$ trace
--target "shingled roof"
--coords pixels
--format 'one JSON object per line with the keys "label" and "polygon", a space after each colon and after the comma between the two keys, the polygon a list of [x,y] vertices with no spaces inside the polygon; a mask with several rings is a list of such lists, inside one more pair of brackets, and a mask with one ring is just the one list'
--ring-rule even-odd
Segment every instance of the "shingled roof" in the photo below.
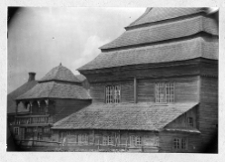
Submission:
{"label": "shingled roof", "polygon": [[72,82],[81,82],[69,69],[65,67],[60,63],[60,65],[54,68],[47,73],[39,82],[52,81],[52,80]]}
{"label": "shingled roof", "polygon": [[36,99],[47,98],[51,98],[70,99],[92,99],[89,95],[87,90],[80,85],[82,84],[76,84],[81,82],[82,81],[78,80],[70,70],[60,64],[60,65],[54,68],[44,76],[38,84],[24,94],[17,97],[17,100]]}
{"label": "shingled roof", "polygon": [[198,58],[204,58],[214,60],[218,60],[218,39],[211,39],[204,37],[196,37],[194,38],[177,42],[173,42],[165,44],[161,44],[152,46],[141,47],[137,48],[132,48],[124,50],[120,50],[108,52],[104,52],[99,55],[93,60],[79,69],[80,71],[87,70],[92,70],[96,69],[109,68],[122,66],[133,65],[152,63],[163,63],[177,61],[181,61],[193,59]]}
{"label": "shingled roof", "polygon": [[24,94],[18,97],[17,99],[21,100],[22,99],[32,99],[49,98],[55,98],[74,99],[91,99],[88,93],[82,86],[74,84],[68,84],[57,82],[52,81],[50,82],[46,82],[37,84],[37,85]]}
{"label": "shingled roof", "polygon": [[147,8],[144,14],[139,17],[138,19],[131,23],[128,27],[134,26],[141,25],[149,23],[159,22],[165,20],[176,18],[178,17],[190,15],[198,13],[206,13],[207,11],[207,9],[205,8],[179,8],[173,7],[165,8],[155,7],[153,8]]}
{"label": "shingled roof", "polygon": [[[35,79],[36,78],[31,78],[31,75],[29,79],[29,80],[21,86],[13,91],[7,95],[7,113],[15,113],[16,109],[15,110],[16,106],[16,101],[15,101],[17,97],[23,94],[32,88],[38,83]],[[26,109],[21,105],[19,105],[18,110],[18,112],[23,112],[28,110]],[[30,75],[35,73],[31,73],[28,75]]]}
{"label": "shingled roof", "polygon": [[111,130],[115,129],[124,130],[139,130],[158,131],[177,118],[197,105],[197,103],[174,104],[164,105],[160,105],[148,103],[123,103],[119,104],[93,104],[57,122],[53,125],[52,129],[106,129]]}
{"label": "shingled roof", "polygon": [[177,21],[170,22],[157,25],[149,26],[135,29],[126,31],[123,34],[113,41],[101,47],[99,47],[103,50],[108,49],[112,49],[120,47],[124,47],[138,45],[149,43],[153,43],[167,40],[185,37],[197,34],[197,33],[204,32],[214,35],[218,35],[218,26],[216,21],[212,18],[200,15],[198,16],[192,17],[184,19]]}

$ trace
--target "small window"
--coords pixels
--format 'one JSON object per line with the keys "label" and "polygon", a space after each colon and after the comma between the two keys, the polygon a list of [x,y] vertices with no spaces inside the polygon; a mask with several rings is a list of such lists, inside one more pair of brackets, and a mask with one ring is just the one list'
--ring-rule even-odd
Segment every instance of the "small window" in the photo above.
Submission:
{"label": "small window", "polygon": [[110,86],[106,86],[105,93],[105,98],[106,96],[105,101],[107,103],[120,103],[121,94],[121,90],[119,85],[108,85]]}
{"label": "small window", "polygon": [[19,127],[14,127],[14,133],[15,135],[19,135]]}
{"label": "small window", "polygon": [[142,145],[142,141],[140,136],[137,136],[136,139],[136,146],[141,146]]}
{"label": "small window", "polygon": [[187,120],[189,126],[194,127],[194,121],[193,117],[188,117]]}
{"label": "small window", "polygon": [[108,144],[108,140],[107,136],[104,135],[103,138],[103,145],[107,145]]}
{"label": "small window", "polygon": [[174,102],[174,83],[156,83],[155,86],[155,102],[160,103],[170,103]]}
{"label": "small window", "polygon": [[113,138],[110,134],[110,136],[108,136],[108,145],[113,145]]}
{"label": "small window", "polygon": [[183,138],[175,138],[173,141],[173,148],[175,149],[179,149],[183,150],[186,149],[187,145],[186,147],[187,144],[187,140]]}

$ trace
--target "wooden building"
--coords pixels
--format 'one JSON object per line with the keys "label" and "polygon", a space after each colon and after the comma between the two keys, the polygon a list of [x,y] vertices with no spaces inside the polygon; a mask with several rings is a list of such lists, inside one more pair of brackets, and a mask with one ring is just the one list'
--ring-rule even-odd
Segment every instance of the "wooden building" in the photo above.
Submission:
{"label": "wooden building", "polygon": [[204,149],[212,140],[217,132],[218,120],[218,12],[210,13],[204,8],[148,8],[142,16],[125,28],[126,30],[123,34],[113,41],[101,47],[101,53],[92,61],[78,69],[80,73],[86,76],[90,84],[90,94],[92,98],[92,104],[69,116],[55,123],[52,128],[54,131],[55,138],[65,146],[72,148],[76,148],[80,147],[87,150],[118,150],[152,152],[204,152]]}
{"label": "wooden building", "polygon": [[[60,65],[54,68],[43,77],[35,86],[25,93],[16,98],[16,104],[18,105],[22,103],[29,113],[22,116],[18,114],[16,115],[15,120],[13,124],[15,138],[21,140],[36,140],[51,141],[51,131],[50,129],[53,124],[63,118],[87,106],[91,103],[91,99],[86,89],[82,87],[82,82],[78,79],[75,76],[70,70],[60,64]],[[15,108],[17,113],[17,105]],[[29,146],[29,141],[27,143]]]}

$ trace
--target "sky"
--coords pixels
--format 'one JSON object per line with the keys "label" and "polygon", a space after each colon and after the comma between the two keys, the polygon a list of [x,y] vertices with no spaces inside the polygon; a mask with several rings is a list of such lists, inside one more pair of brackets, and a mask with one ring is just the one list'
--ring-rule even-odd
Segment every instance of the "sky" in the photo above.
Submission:
{"label": "sky", "polygon": [[68,68],[75,74],[80,74],[76,69],[77,69],[95,58],[100,52],[99,47],[113,40],[122,34],[125,30],[124,28],[143,14],[146,8],[90,8],[64,7],[46,8],[36,7],[34,8],[31,7],[27,8],[23,8],[18,11],[12,19],[8,28],[8,40],[7,44],[8,52],[8,73],[7,92],[9,93],[28,81],[28,72],[36,72],[36,80],[40,79],[53,68],[62,63],[62,65]]}

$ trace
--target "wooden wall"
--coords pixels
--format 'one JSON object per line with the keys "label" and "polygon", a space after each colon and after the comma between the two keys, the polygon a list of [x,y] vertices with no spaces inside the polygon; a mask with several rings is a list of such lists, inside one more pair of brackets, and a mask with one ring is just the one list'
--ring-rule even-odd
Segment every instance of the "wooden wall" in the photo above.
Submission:
{"label": "wooden wall", "polygon": [[105,87],[108,85],[121,85],[121,102],[134,102],[134,91],[133,80],[129,80],[131,81],[112,82],[98,83],[92,83],[91,86],[90,90],[90,94],[92,98],[92,102],[96,103],[105,103]]}
{"label": "wooden wall", "polygon": [[79,111],[80,109],[84,108],[89,105],[91,104],[91,100],[79,100],[63,99],[58,99],[54,100],[55,102],[55,114],[53,114],[53,122],[55,122],[68,116],[69,115],[70,115],[75,112]]}
{"label": "wooden wall", "polygon": [[[160,152],[164,152],[164,153],[168,152],[169,153],[174,152],[178,152],[182,153],[183,152],[190,153],[201,152],[201,146],[202,146],[200,142],[198,141],[201,141],[201,136],[199,134],[195,134],[181,133],[177,132],[175,133],[163,131],[159,133],[159,139]],[[187,140],[187,149],[183,150],[177,150],[173,148],[174,144],[173,143],[174,138],[186,138]]]}
{"label": "wooden wall", "polygon": [[175,102],[183,102],[181,103],[188,102],[198,102],[199,100],[199,77],[195,76],[191,77],[175,77],[171,78],[151,79],[142,79],[138,80],[137,86],[137,90],[138,102],[155,102],[155,97],[154,99],[155,91],[155,83],[160,82],[173,82],[175,87]]}
{"label": "wooden wall", "polygon": [[[165,128],[174,128],[181,129],[185,128],[189,129],[198,128],[197,121],[197,114],[196,116],[198,107],[197,105],[196,107],[190,110],[176,119],[172,122],[168,124]],[[189,125],[188,126],[187,119],[188,117],[192,117],[194,121],[194,123],[193,127]]]}
{"label": "wooden wall", "polygon": [[[137,82],[137,102],[155,102],[155,83],[160,82],[173,82],[175,86],[175,102],[198,102],[199,100],[199,87],[200,81],[199,77],[195,76],[191,76],[189,77],[175,77],[171,78],[151,79],[138,79]],[[105,103],[105,86],[108,85],[112,84],[117,85],[115,84],[121,85],[121,102],[134,102],[134,82],[135,81],[132,80],[128,81],[114,82],[96,83],[92,83],[91,85],[90,92],[93,102],[104,103]]]}
{"label": "wooden wall", "polygon": [[[54,140],[63,142],[67,143],[64,145],[71,145],[68,143],[73,142],[77,142],[78,135],[87,134],[88,136],[88,141],[89,145],[93,145],[93,143],[96,145],[100,144],[101,146],[103,143],[103,135],[109,135],[113,136],[113,143],[114,145],[118,145],[122,144],[125,147],[130,147],[130,136],[132,135],[137,136],[141,136],[142,140],[142,146],[158,148],[159,144],[159,140],[158,133],[143,131],[130,131],[120,130],[122,131],[117,130],[113,131],[114,130],[107,130],[109,131],[103,130],[59,130],[54,130]],[[58,136],[58,140],[57,138]]]}
{"label": "wooden wall", "polygon": [[217,133],[218,129],[217,127],[218,125],[218,80],[217,78],[207,77],[203,77],[205,76],[201,77],[201,102],[199,108],[199,129],[202,133],[202,135],[203,143],[206,145],[210,144],[210,141],[212,141],[214,137],[218,132]]}

